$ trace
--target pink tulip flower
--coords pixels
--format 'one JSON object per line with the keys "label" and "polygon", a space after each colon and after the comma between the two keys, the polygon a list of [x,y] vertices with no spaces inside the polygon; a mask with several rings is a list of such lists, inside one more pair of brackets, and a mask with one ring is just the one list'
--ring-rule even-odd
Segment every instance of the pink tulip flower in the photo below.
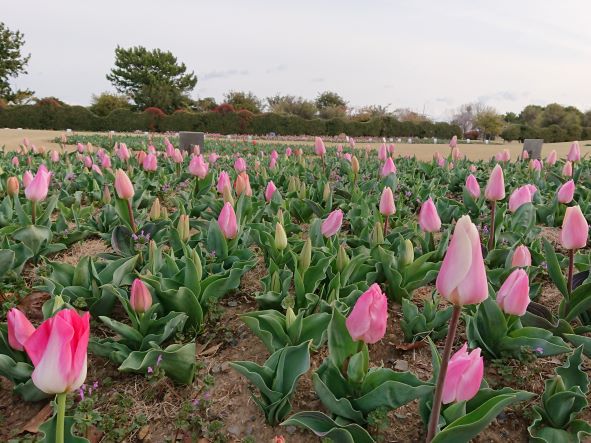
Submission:
{"label": "pink tulip flower", "polygon": [[572,164],[570,161],[567,161],[564,165],[562,171],[562,175],[565,177],[572,177],[573,173],[573,169]]}
{"label": "pink tulip flower", "polygon": [[228,174],[226,171],[222,171],[219,176],[218,178],[217,187],[217,191],[221,194],[223,194],[223,192],[226,187],[231,188],[231,182]]}
{"label": "pink tulip flower", "polygon": [[387,309],[387,297],[382,291],[377,283],[373,283],[369,289],[360,296],[346,320],[346,327],[353,340],[357,341],[361,340],[367,344],[374,344],[383,338],[386,330],[388,314]]}
{"label": "pink tulip flower", "polygon": [[574,182],[572,179],[560,186],[557,192],[557,198],[559,202],[563,204],[567,204],[571,202],[574,198],[575,186]]}
{"label": "pink tulip flower", "polygon": [[315,154],[323,158],[326,153],[326,149],[323,140],[319,137],[315,137]]}
{"label": "pink tulip flower", "polygon": [[548,155],[546,159],[546,164],[550,166],[552,166],[556,163],[557,159],[557,154],[556,150],[552,150]]}
{"label": "pink tulip flower", "polygon": [[536,172],[538,172],[542,170],[542,163],[537,159],[532,159],[531,161],[530,159],[529,167],[530,169]]}
{"label": "pink tulip flower", "polygon": [[236,215],[233,207],[231,203],[226,202],[223,207],[220,213],[218,218],[218,222],[220,229],[222,233],[226,239],[232,239],[236,237],[238,231]]}
{"label": "pink tulip flower", "polygon": [[39,202],[44,200],[47,196],[51,177],[45,166],[41,165],[38,170],[33,179],[25,189],[25,195],[28,200],[35,202]]}
{"label": "pink tulip flower", "polygon": [[125,162],[129,160],[130,156],[129,150],[128,149],[125,143],[120,143],[119,148],[117,152],[117,156],[118,156],[120,160]]}
{"label": "pink tulip flower", "polygon": [[573,162],[580,161],[581,157],[580,149],[578,141],[574,141],[571,145],[569,151],[567,155],[567,159],[568,161]]}
{"label": "pink tulip flower", "polygon": [[524,315],[531,300],[529,296],[529,279],[527,273],[522,269],[516,269],[508,277],[498,291],[496,300],[501,310],[507,314],[519,316]]}
{"label": "pink tulip flower", "polygon": [[472,198],[477,199],[480,197],[480,191],[481,193],[480,187],[477,180],[474,175],[471,174],[467,177],[465,185],[468,192],[468,193]]}
{"label": "pink tulip flower", "polygon": [[199,179],[203,179],[207,176],[209,167],[208,163],[206,163],[201,155],[197,155],[199,156],[194,156],[191,160],[189,164],[189,171],[193,176],[197,176]]}
{"label": "pink tulip flower", "polygon": [[245,169],[247,168],[245,160],[243,158],[239,157],[240,158],[237,158],[234,164],[234,169],[239,173],[247,170]]}
{"label": "pink tulip flower", "polygon": [[331,212],[327,218],[322,222],[321,231],[324,236],[328,238],[338,233],[341,227],[343,219],[343,212],[340,208]]}
{"label": "pink tulip flower", "polygon": [[56,150],[52,150],[50,154],[50,158],[53,163],[55,163],[59,162],[60,157],[58,152]]}
{"label": "pink tulip flower", "polygon": [[436,281],[436,287],[440,294],[453,304],[464,305],[480,303],[488,297],[488,286],[479,234],[475,226],[468,215],[464,215],[457,222],[448,248]]}
{"label": "pink tulip flower", "polygon": [[378,152],[378,159],[383,162],[384,161],[388,158],[388,154],[386,145],[384,144],[382,144],[379,149]]}
{"label": "pink tulip flower", "polygon": [[432,199],[429,197],[421,206],[418,218],[420,228],[425,232],[438,232],[441,228],[441,221],[439,216],[435,205]]}
{"label": "pink tulip flower", "polygon": [[381,177],[385,177],[393,173],[396,173],[397,169],[391,157],[388,157],[385,162],[381,170]]}
{"label": "pink tulip flower", "polygon": [[501,200],[505,198],[505,194],[504,175],[501,167],[498,163],[493,169],[490,176],[489,180],[485,189],[485,198],[490,201],[496,201]]}
{"label": "pink tulip flower", "polygon": [[392,190],[389,186],[384,187],[380,200],[379,209],[380,213],[385,216],[390,216],[396,213],[396,209]]}
{"label": "pink tulip flower", "polygon": [[11,163],[14,167],[18,167],[20,163],[18,158],[17,156],[13,156],[11,162]]}
{"label": "pink tulip flower", "polygon": [[532,197],[529,186],[525,185],[520,187],[514,191],[511,195],[509,199],[509,211],[514,212],[520,207],[524,204],[532,202]]}
{"label": "pink tulip flower", "polygon": [[452,148],[452,149],[457,147],[458,141],[456,140],[458,140],[456,135],[454,135],[451,139],[449,143],[449,147]]}
{"label": "pink tulip flower", "polygon": [[135,192],[133,185],[131,181],[127,175],[122,169],[117,169],[115,176],[115,187],[118,197],[122,199],[127,200],[133,198]]}
{"label": "pink tulip flower", "polygon": [[524,267],[531,266],[532,261],[530,252],[526,245],[519,245],[515,250],[512,257],[511,267]]}
{"label": "pink tulip flower", "polygon": [[101,166],[106,169],[108,169],[112,167],[111,163],[111,159],[109,155],[105,154],[102,158],[101,161]]}
{"label": "pink tulip flower", "polygon": [[269,181],[266,187],[265,192],[265,198],[267,202],[271,202],[271,200],[274,194],[277,190],[277,189],[273,181]]}
{"label": "pink tulip flower", "polygon": [[578,206],[567,207],[562,226],[561,235],[561,243],[564,248],[568,250],[574,250],[586,247],[588,238],[589,226],[579,206]]}
{"label": "pink tulip flower", "polygon": [[24,351],[24,346],[29,337],[34,333],[35,329],[34,327],[24,314],[20,310],[13,308],[8,311],[7,315],[8,337],[8,344],[14,349],[18,351]]}
{"label": "pink tulip flower", "polygon": [[155,172],[157,169],[157,158],[155,154],[151,153],[144,158],[143,163],[142,165],[144,170],[148,172]]}
{"label": "pink tulip flower", "polygon": [[172,158],[173,162],[179,164],[183,163],[184,157],[183,158],[183,153],[177,148],[175,148],[172,154]]}
{"label": "pink tulip flower", "polygon": [[80,387],[86,378],[87,366],[87,349],[89,337],[89,312],[81,316],[73,309],[64,309],[42,323],[25,343],[25,349],[35,368],[32,374],[32,380],[36,387],[47,394],[57,394],[74,391]]}
{"label": "pink tulip flower", "polygon": [[287,147],[285,151],[285,155],[288,159],[292,154],[292,149],[289,147]]}
{"label": "pink tulip flower", "polygon": [[208,160],[210,164],[215,164],[219,156],[217,153],[213,152],[209,154]]}
{"label": "pink tulip flower", "polygon": [[234,188],[238,196],[242,195],[243,193],[247,196],[252,196],[252,190],[250,186],[249,177],[246,172],[241,172],[237,177],[234,183]]}
{"label": "pink tulip flower", "polygon": [[527,150],[523,150],[522,153],[522,160],[526,160],[529,159],[529,152]]}
{"label": "pink tulip flower", "polygon": [[27,170],[23,175],[22,181],[23,183],[23,187],[26,189],[31,182],[33,181],[34,177],[31,171],[29,170]]}
{"label": "pink tulip flower", "polygon": [[471,399],[476,395],[480,388],[484,373],[484,363],[480,348],[475,349],[469,353],[467,351],[467,343],[465,343],[460,350],[455,353],[449,360],[447,371],[444,382],[442,398],[442,404],[448,404],[454,402],[466,401]]}
{"label": "pink tulip flower", "polygon": [[149,310],[152,305],[152,297],[150,291],[142,280],[136,277],[133,282],[131,288],[130,300],[130,304],[133,310],[138,314],[142,314]]}

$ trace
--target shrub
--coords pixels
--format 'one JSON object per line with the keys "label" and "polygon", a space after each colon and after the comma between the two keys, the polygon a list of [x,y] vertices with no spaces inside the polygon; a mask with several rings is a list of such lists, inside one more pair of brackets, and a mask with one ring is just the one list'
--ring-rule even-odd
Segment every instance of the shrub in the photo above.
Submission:
{"label": "shrub", "polygon": [[503,139],[509,142],[521,139],[521,130],[520,125],[512,124],[513,125],[508,125],[500,134]]}

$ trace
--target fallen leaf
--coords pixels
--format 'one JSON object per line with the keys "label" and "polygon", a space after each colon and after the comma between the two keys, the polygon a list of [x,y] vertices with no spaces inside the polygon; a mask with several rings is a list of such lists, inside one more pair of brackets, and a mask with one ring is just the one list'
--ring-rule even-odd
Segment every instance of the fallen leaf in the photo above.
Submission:
{"label": "fallen leaf", "polygon": [[52,408],[50,403],[48,403],[34,416],[25,424],[21,432],[38,433],[40,425],[42,425],[52,414]]}
{"label": "fallen leaf", "polygon": [[199,352],[198,355],[203,356],[211,356],[215,354],[217,352],[221,345],[221,343],[218,343],[218,344],[211,347],[205,350]]}
{"label": "fallen leaf", "polygon": [[396,349],[407,351],[410,350],[418,349],[425,346],[426,342],[424,341],[416,341],[418,342],[408,343],[404,343],[396,344],[394,345]]}

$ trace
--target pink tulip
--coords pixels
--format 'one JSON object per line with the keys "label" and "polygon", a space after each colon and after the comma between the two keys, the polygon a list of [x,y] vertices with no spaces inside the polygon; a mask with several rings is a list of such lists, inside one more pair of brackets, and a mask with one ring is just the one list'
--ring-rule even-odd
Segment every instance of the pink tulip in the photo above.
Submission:
{"label": "pink tulip", "polygon": [[342,153],[343,149],[343,148],[342,144],[338,144],[340,145],[337,145],[337,153],[340,154]]}
{"label": "pink tulip", "polygon": [[442,157],[440,157],[437,159],[437,163],[439,167],[443,168],[445,166],[446,162],[444,158]]}
{"label": "pink tulip", "polygon": [[526,185],[520,187],[514,191],[511,195],[509,199],[509,211],[514,212],[520,207],[524,204],[532,202],[532,196],[529,187]]}
{"label": "pink tulip", "polygon": [[583,248],[586,246],[588,237],[589,227],[588,223],[583,214],[579,206],[567,207],[562,226],[561,235],[561,241],[562,245],[565,249],[572,250]]}
{"label": "pink tulip", "polygon": [[271,200],[274,194],[277,190],[277,189],[273,181],[269,181],[266,187],[265,192],[265,198],[267,202],[271,202]]}
{"label": "pink tulip", "polygon": [[221,194],[223,194],[223,192],[226,187],[231,188],[231,184],[229,176],[227,172],[226,171],[222,171],[219,176],[217,184],[217,191]]}
{"label": "pink tulip", "polygon": [[443,386],[442,403],[447,404],[454,402],[466,401],[471,399],[476,395],[480,388],[484,373],[484,363],[480,348],[475,349],[469,353],[467,351],[467,343],[465,343],[459,351],[458,351],[450,358]]}
{"label": "pink tulip", "polygon": [[240,158],[237,158],[234,164],[234,169],[239,173],[247,170],[245,169],[247,168],[245,160],[243,158],[239,157]]}
{"label": "pink tulip", "polygon": [[117,152],[117,156],[118,156],[120,160],[125,162],[129,160],[130,156],[129,150],[128,149],[125,143],[120,143],[119,148]]}
{"label": "pink tulip", "polygon": [[425,232],[438,232],[441,228],[441,221],[439,216],[435,205],[432,199],[429,197],[421,206],[418,218],[420,228]]}
{"label": "pink tulip", "polygon": [[567,159],[571,162],[575,162],[580,160],[581,156],[579,144],[577,141],[576,141],[571,144],[569,151],[567,155]]}
{"label": "pink tulip", "polygon": [[252,196],[252,190],[250,186],[249,177],[246,172],[241,172],[237,177],[234,183],[234,187],[237,195],[239,196],[243,194],[243,193],[247,196]]}
{"label": "pink tulip", "polygon": [[101,161],[101,165],[102,167],[107,169],[111,168],[111,160],[109,156],[105,154],[102,158]]}
{"label": "pink tulip", "polygon": [[575,185],[572,179],[560,186],[557,192],[557,198],[560,203],[566,204],[570,203],[573,199],[575,190]]}
{"label": "pink tulip", "polygon": [[59,158],[60,158],[59,154],[56,150],[52,150],[50,154],[50,158],[53,163],[55,163],[59,162]]}
{"label": "pink tulip", "polygon": [[144,151],[140,151],[136,153],[136,158],[139,165],[143,165],[144,161],[147,156],[147,153]]}
{"label": "pink tulip", "polygon": [[144,158],[143,163],[142,165],[144,170],[150,172],[155,172],[157,169],[157,158],[155,154],[154,153],[150,153]]}
{"label": "pink tulip", "polygon": [[542,167],[540,160],[536,159],[532,159],[534,160],[530,160],[529,167],[532,170],[536,172],[537,172],[541,171]]}
{"label": "pink tulip", "polygon": [[471,166],[470,164],[469,170],[471,173],[475,173],[477,171],[477,167],[476,166],[472,164]]}
{"label": "pink tulip", "polygon": [[145,284],[141,279],[137,278],[133,281],[131,288],[130,303],[133,310],[137,313],[142,314],[149,310],[152,305],[152,297],[149,290]]}
{"label": "pink tulip", "polygon": [[35,329],[34,327],[24,314],[20,310],[13,308],[8,311],[7,315],[8,337],[9,345],[14,349],[20,351],[24,351],[24,346],[29,337],[34,333]]}
{"label": "pink tulip", "polygon": [[457,141],[457,137],[455,134],[451,139],[449,143],[449,147],[453,149],[454,148],[456,148],[458,143]]}
{"label": "pink tulip", "polygon": [[498,291],[496,300],[501,310],[507,314],[519,316],[524,315],[530,302],[529,291],[529,279],[527,273],[522,269],[515,269],[509,276]]}
{"label": "pink tulip", "polygon": [[277,160],[278,159],[272,158],[270,160],[269,169],[273,170],[274,169],[276,168]]}
{"label": "pink tulip", "polygon": [[352,160],[352,155],[349,153],[345,153],[343,156],[343,158],[349,162],[353,161]]}
{"label": "pink tulip", "polygon": [[390,216],[396,213],[396,209],[394,201],[392,189],[389,186],[384,187],[380,200],[379,209],[380,213],[385,216]]}
{"label": "pink tulip", "polygon": [[174,146],[169,142],[167,143],[166,144],[166,156],[172,158],[174,154]]}
{"label": "pink tulip", "polygon": [[103,175],[103,174],[99,166],[95,164],[93,164],[91,168],[92,171],[101,176]]}
{"label": "pink tulip", "polygon": [[115,176],[115,188],[118,195],[121,199],[127,200],[131,199],[134,195],[135,191],[132,183],[126,173],[121,169],[117,169]]}
{"label": "pink tulip", "polygon": [[16,167],[18,167],[20,163],[18,158],[17,156],[13,156],[11,162],[12,165]]}
{"label": "pink tulip", "polygon": [[393,173],[396,173],[397,169],[391,157],[388,157],[385,162],[381,170],[381,177],[385,177]]}
{"label": "pink tulip", "polygon": [[388,314],[387,309],[387,298],[377,283],[373,283],[369,289],[360,296],[346,320],[346,326],[353,340],[357,341],[361,340],[367,344],[374,344],[383,338],[386,330]]}
{"label": "pink tulip", "polygon": [[395,151],[395,144],[390,144],[388,147],[388,152],[391,154],[389,155],[393,155]]}
{"label": "pink tulip", "polygon": [[505,194],[504,175],[501,167],[498,163],[493,169],[490,176],[489,180],[485,189],[485,198],[490,201],[494,201],[501,200],[505,198]]}
{"label": "pink tulip", "polygon": [[572,177],[573,173],[573,169],[572,164],[570,161],[567,161],[564,165],[562,171],[562,175],[565,177]]}
{"label": "pink tulip", "polygon": [[515,250],[512,257],[511,267],[524,267],[531,266],[532,261],[530,252],[526,245],[519,245]]}
{"label": "pink tulip", "polygon": [[289,158],[292,154],[292,149],[289,147],[287,147],[285,151],[285,156]]}
{"label": "pink tulip", "polygon": [[523,150],[522,153],[522,159],[525,160],[529,159],[529,152],[525,150]]}
{"label": "pink tulip", "polygon": [[380,161],[384,161],[388,158],[388,154],[386,145],[384,144],[382,144],[379,149],[378,152],[378,158]]}
{"label": "pink tulip", "polygon": [[24,347],[35,368],[32,374],[32,380],[36,387],[47,394],[56,394],[74,391],[80,387],[86,378],[87,366],[87,349],[89,337],[89,312],[80,317],[74,309],[64,309],[42,323],[26,342]]}
{"label": "pink tulip", "polygon": [[552,150],[548,155],[546,159],[546,164],[550,165],[548,166],[552,166],[556,163],[557,159],[557,154],[556,150]]}
{"label": "pink tulip", "polygon": [[525,184],[527,185],[523,185],[528,188],[533,200],[533,198],[538,190],[537,188],[538,187],[533,184]]}
{"label": "pink tulip", "polygon": [[183,158],[183,153],[177,148],[175,148],[172,154],[172,161],[178,164],[183,163],[184,157]]}
{"label": "pink tulip", "polygon": [[209,165],[206,163],[201,155],[197,155],[199,156],[194,156],[191,160],[189,164],[189,171],[193,176],[197,176],[199,179],[203,179],[207,176]]}
{"label": "pink tulip", "polygon": [[454,161],[458,161],[461,157],[461,153],[458,147],[457,146],[453,148],[452,149],[451,156]]}
{"label": "pink tulip", "polygon": [[222,233],[226,239],[232,239],[236,237],[238,231],[236,215],[233,206],[228,202],[226,202],[223,207],[220,213],[218,218],[218,222],[220,229]]}
{"label": "pink tulip", "polygon": [[326,153],[326,149],[323,140],[319,137],[315,137],[315,152],[317,156],[323,157]]}
{"label": "pink tulip", "polygon": [[215,164],[217,160],[219,157],[217,153],[214,152],[209,154],[208,160],[210,164]]}
{"label": "pink tulip", "polygon": [[193,148],[193,154],[197,156],[201,154],[200,150],[200,146],[198,145],[194,145]]}
{"label": "pink tulip", "polygon": [[480,187],[477,180],[474,175],[471,174],[467,177],[465,185],[467,190],[469,194],[472,198],[477,199],[480,197],[480,191],[481,193]]}
{"label": "pink tulip", "polygon": [[273,150],[270,155],[270,158],[273,159],[277,160],[279,156],[276,150]]}
{"label": "pink tulip", "polygon": [[439,293],[452,303],[458,305],[463,305],[480,303],[488,297],[488,286],[479,235],[475,225],[471,221],[469,215],[464,215],[457,222],[448,248],[436,281],[436,286]]}
{"label": "pink tulip", "polygon": [[51,177],[45,166],[41,165],[35,176],[28,186],[25,187],[25,195],[28,200],[35,202],[39,202],[44,200],[47,196]]}
{"label": "pink tulip", "polygon": [[343,219],[343,212],[340,208],[331,212],[328,217],[324,220],[321,227],[321,231],[324,236],[328,238],[338,233],[341,227]]}
{"label": "pink tulip", "polygon": [[89,169],[92,167],[93,163],[93,161],[91,157],[89,156],[85,156],[83,160],[83,163],[85,167]]}
{"label": "pink tulip", "polygon": [[31,182],[33,181],[34,177],[30,170],[27,170],[23,175],[22,181],[23,183],[23,187],[26,189]]}
{"label": "pink tulip", "polygon": [[153,145],[149,145],[147,149],[148,154],[152,154],[156,155],[156,153],[157,151],[155,146]]}
{"label": "pink tulip", "polygon": [[83,153],[85,150],[85,146],[81,143],[77,143],[77,149],[78,153]]}

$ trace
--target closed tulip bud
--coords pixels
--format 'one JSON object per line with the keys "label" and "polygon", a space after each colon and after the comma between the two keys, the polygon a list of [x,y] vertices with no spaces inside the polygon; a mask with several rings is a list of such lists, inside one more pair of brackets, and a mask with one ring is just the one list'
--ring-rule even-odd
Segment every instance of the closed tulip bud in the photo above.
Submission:
{"label": "closed tulip bud", "polygon": [[579,206],[567,207],[562,226],[561,235],[561,243],[564,248],[570,250],[574,250],[584,248],[587,243],[589,228],[588,223],[583,214]]}
{"label": "closed tulip bud", "polygon": [[232,239],[236,237],[238,230],[238,226],[235,212],[232,204],[226,202],[223,207],[218,217],[218,222],[220,229],[222,233],[226,239]]}
{"label": "closed tulip bud", "polygon": [[383,226],[381,222],[377,221],[374,225],[371,236],[371,246],[374,247],[383,244],[384,242]]}
{"label": "closed tulip bud", "polygon": [[177,231],[181,240],[181,241],[185,242],[189,240],[190,236],[190,231],[189,216],[186,214],[181,214],[179,217],[177,227]]}
{"label": "closed tulip bud", "polygon": [[271,280],[271,291],[275,292],[277,293],[281,291],[281,282],[279,274],[276,270],[272,275]]}
{"label": "closed tulip bud", "polygon": [[243,194],[247,196],[252,196],[252,191],[250,187],[249,177],[246,172],[242,172],[238,174],[238,175],[234,183],[234,187],[237,195],[239,196]]}
{"label": "closed tulip bud", "polygon": [[201,281],[202,277],[202,273],[203,273],[201,260],[199,255],[195,249],[194,248],[191,252],[191,259],[193,262],[195,266],[196,272],[196,276],[198,281]]}
{"label": "closed tulip bud", "polygon": [[131,181],[125,172],[121,169],[117,169],[115,176],[115,187],[118,197],[124,200],[132,199],[135,193],[133,185]]}
{"label": "closed tulip bud", "polygon": [[194,176],[198,177],[199,179],[203,179],[207,176],[209,165],[206,163],[201,155],[199,155],[192,158],[189,164],[189,172]]}
{"label": "closed tulip bud", "polygon": [[317,156],[323,157],[326,153],[326,149],[323,140],[319,137],[315,137],[315,152]]}
{"label": "closed tulip bud", "polygon": [[28,200],[35,202],[39,202],[44,200],[47,196],[51,175],[43,165],[39,167],[39,168],[34,178],[25,189],[25,195]]}
{"label": "closed tulip bud", "polygon": [[552,150],[548,155],[546,159],[546,164],[550,166],[552,166],[556,163],[557,159],[557,154],[556,150]]}
{"label": "closed tulip bud", "polygon": [[311,263],[312,251],[312,243],[310,238],[307,238],[303,246],[298,259],[300,270],[302,274],[308,269]]}
{"label": "closed tulip bud", "polygon": [[343,219],[343,212],[340,208],[336,210],[331,212],[327,218],[323,222],[321,227],[321,231],[324,236],[328,238],[338,233],[341,227]]}
{"label": "closed tulip bud", "polygon": [[287,191],[290,193],[296,191],[297,187],[296,181],[294,176],[292,176],[289,178]]}
{"label": "closed tulip bud", "polygon": [[382,177],[386,177],[391,174],[396,172],[397,170],[395,165],[391,157],[388,157],[383,166],[381,170],[380,174]]}
{"label": "closed tulip bud", "polygon": [[269,181],[266,187],[265,194],[265,198],[268,203],[271,202],[273,196],[277,189],[273,181]]}
{"label": "closed tulip bud", "polygon": [[63,309],[42,323],[25,343],[24,347],[35,368],[31,376],[36,387],[47,394],[57,394],[74,391],[82,385],[86,377],[87,369],[87,349],[89,337],[89,312],[80,317],[74,309]]}
{"label": "closed tulip bud", "polygon": [[388,158],[388,153],[387,148],[385,144],[382,144],[378,150],[378,159],[383,162],[384,161]]}
{"label": "closed tulip bud", "polygon": [[290,305],[286,310],[285,318],[286,324],[286,329],[289,331],[292,326],[295,322],[297,318],[294,311]]}
{"label": "closed tulip bud", "polygon": [[468,193],[472,198],[477,199],[480,197],[480,191],[481,193],[480,187],[477,180],[474,175],[470,174],[467,178],[466,183],[465,185],[468,192]]}
{"label": "closed tulip bud", "polygon": [[93,163],[92,158],[89,156],[85,156],[83,162],[84,166],[89,169],[92,167]]}
{"label": "closed tulip bud", "polygon": [[414,259],[414,247],[412,243],[409,239],[405,239],[400,250],[400,262],[403,266],[407,266],[413,263]]}
{"label": "closed tulip bud", "polygon": [[239,157],[235,162],[234,165],[234,169],[239,173],[245,171],[247,167],[244,159]]}
{"label": "closed tulip bud", "polygon": [[480,303],[488,297],[488,285],[479,235],[475,225],[471,221],[470,216],[466,215],[458,220],[436,281],[436,287],[440,294],[453,304],[464,305]]}
{"label": "closed tulip bud", "polygon": [[104,155],[101,160],[101,166],[106,169],[111,168],[111,161],[109,156],[108,155]]}
{"label": "closed tulip bud", "polygon": [[354,154],[351,159],[351,167],[352,171],[356,176],[359,172],[360,168],[359,162],[356,156]]}
{"label": "closed tulip bud", "polygon": [[560,203],[566,204],[570,203],[573,199],[575,190],[575,185],[572,179],[560,186],[557,194],[557,198]]}
{"label": "closed tulip bud", "polygon": [[231,184],[229,176],[227,172],[226,171],[222,171],[218,177],[217,188],[216,188],[218,193],[223,194],[224,190],[224,188],[229,187],[231,187]]}
{"label": "closed tulip bud", "polygon": [[126,144],[122,143],[121,143],[117,152],[117,155],[120,159],[121,160],[125,162],[130,159],[130,154]]}
{"label": "closed tulip bud", "polygon": [[542,165],[540,161],[541,160],[535,159],[531,160],[530,161],[529,168],[535,172],[540,172],[542,168]]}
{"label": "closed tulip bud", "polygon": [[515,250],[512,257],[511,267],[524,267],[531,266],[532,261],[531,258],[531,254],[528,248],[524,245],[519,245]]}
{"label": "closed tulip bud", "polygon": [[567,159],[572,162],[575,162],[580,160],[581,156],[579,144],[577,141],[576,141],[571,144],[569,151],[567,155]]}
{"label": "closed tulip bud", "polygon": [[34,177],[31,171],[29,170],[27,170],[23,175],[22,181],[23,183],[23,187],[26,189],[31,182],[33,181]]}
{"label": "closed tulip bud", "polygon": [[467,348],[467,344],[464,344],[461,349],[454,354],[449,360],[448,367],[443,386],[442,403],[445,404],[470,400],[476,395],[480,388],[484,373],[484,363],[480,348],[476,348],[472,352],[468,353]]}
{"label": "closed tulip bud", "polygon": [[460,159],[461,157],[461,153],[458,147],[454,147],[452,150],[451,155],[453,160],[456,161]]}
{"label": "closed tulip bud", "polygon": [[455,134],[451,139],[449,143],[449,147],[453,149],[453,148],[457,147],[457,137]]}
{"label": "closed tulip bud", "polygon": [[53,163],[55,163],[59,162],[59,154],[56,150],[52,150],[50,154],[50,158]]}
{"label": "closed tulip bud", "polygon": [[29,337],[34,333],[35,329],[34,327],[24,314],[20,310],[13,308],[8,311],[7,315],[8,339],[9,346],[18,351],[24,351],[24,346]]}
{"label": "closed tulip bud", "polygon": [[156,197],[154,200],[149,213],[150,220],[154,221],[159,219],[161,215],[161,207],[159,198]]}
{"label": "closed tulip bud", "polygon": [[420,228],[425,232],[438,232],[441,228],[441,221],[439,216],[435,205],[431,198],[428,198],[422,205],[420,210],[418,219]]}
{"label": "closed tulip bud", "polygon": [[142,163],[143,169],[148,172],[155,172],[157,169],[157,158],[155,154],[151,153],[147,155],[146,155]]}
{"label": "closed tulip bud", "polygon": [[529,187],[526,185],[514,190],[509,199],[509,212],[515,212],[518,208],[527,203],[532,203],[532,195]]}
{"label": "closed tulip bud", "polygon": [[323,190],[323,201],[327,202],[331,194],[331,190],[330,186],[328,182],[327,181],[324,185]]}
{"label": "closed tulip bud", "polygon": [[395,214],[396,210],[392,189],[386,185],[384,188],[380,198],[379,209],[380,213],[385,216],[390,216]]}
{"label": "closed tulip bud", "polygon": [[300,188],[298,192],[298,196],[301,200],[302,199],[306,198],[307,194],[307,190],[306,185],[303,181],[300,186]]}
{"label": "closed tulip bud", "polygon": [[567,161],[564,165],[562,171],[562,175],[565,177],[572,177],[573,173],[573,169],[572,164],[570,161]]}
{"label": "closed tulip bud", "polygon": [[137,278],[133,281],[131,288],[130,303],[132,309],[138,314],[142,314],[149,310],[152,305],[152,297],[149,290],[145,284],[141,279]]}
{"label": "closed tulip bud", "polygon": [[284,224],[283,212],[282,208],[279,208],[277,211],[277,220],[280,222],[278,223]]}
{"label": "closed tulip bud", "polygon": [[102,196],[102,200],[103,204],[109,204],[111,201],[111,194],[108,185],[104,185],[103,190]]}
{"label": "closed tulip bud", "polygon": [[157,272],[157,265],[158,267],[157,260],[158,248],[156,243],[154,240],[150,240],[148,246],[148,262],[150,265],[151,272],[154,274]]}
{"label": "closed tulip bud", "polygon": [[501,167],[498,163],[493,169],[490,176],[489,180],[485,189],[485,198],[490,201],[496,201],[501,200],[505,198],[505,194],[504,175]]}
{"label": "closed tulip bud", "polygon": [[274,245],[277,250],[282,251],[287,248],[288,242],[287,237],[284,229],[282,224],[278,222],[277,221],[275,228],[275,230]]}
{"label": "closed tulip bud", "polygon": [[19,182],[17,177],[13,176],[8,178],[7,183],[7,192],[9,196],[14,197],[18,195],[19,191]]}
{"label": "closed tulip bud", "polygon": [[522,153],[522,159],[525,160],[529,159],[529,152],[525,150],[523,150]]}
{"label": "closed tulip bud", "polygon": [[167,206],[162,206],[161,209],[161,218],[164,220],[168,220],[169,216],[168,215],[168,211],[166,207]]}
{"label": "closed tulip bud", "polygon": [[496,300],[501,310],[507,314],[519,316],[524,315],[530,302],[529,291],[529,279],[527,273],[522,269],[515,269],[509,276],[498,291]]}
{"label": "closed tulip bud", "polygon": [[229,187],[225,187],[223,190],[223,195],[222,193],[223,200],[224,202],[229,203],[233,206],[234,206],[234,200],[231,188]]}
{"label": "closed tulip bud", "polygon": [[350,262],[350,259],[343,244],[342,243],[339,247],[337,254],[336,262],[336,266],[338,271],[341,272],[347,267]]}
{"label": "closed tulip bud", "polygon": [[356,341],[360,340],[368,344],[374,344],[383,338],[386,330],[388,314],[387,307],[387,299],[385,295],[378,284],[374,282],[369,289],[360,296],[346,320],[346,327],[352,339]]}

